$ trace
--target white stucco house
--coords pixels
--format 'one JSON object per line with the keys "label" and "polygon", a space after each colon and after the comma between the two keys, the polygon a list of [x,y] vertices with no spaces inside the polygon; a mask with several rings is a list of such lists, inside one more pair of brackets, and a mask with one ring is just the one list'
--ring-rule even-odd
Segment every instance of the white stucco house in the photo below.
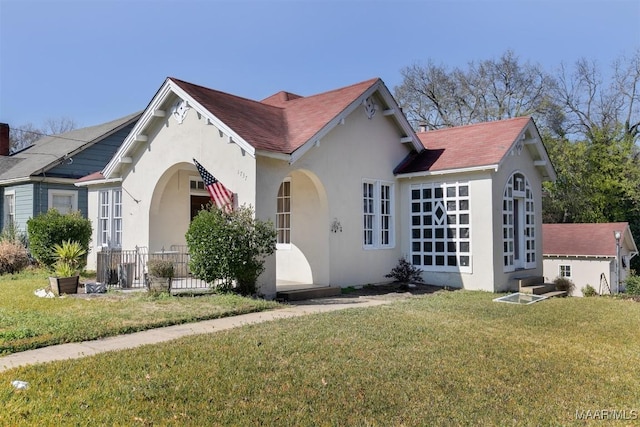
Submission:
{"label": "white stucco house", "polygon": [[196,210],[208,197],[194,163],[194,158],[235,194],[236,203],[254,206],[257,218],[273,220],[278,232],[278,250],[266,263],[266,270],[259,279],[260,292],[267,297],[275,296],[278,283],[291,282],[333,286],[344,286],[380,283],[403,256],[422,269],[426,283],[492,291],[517,289],[517,277],[542,274],[541,181],[555,179],[555,174],[533,120],[525,117],[428,132],[415,132],[381,79],[374,79],[311,96],[280,92],[258,102],[168,77],[162,85],[114,157],[101,172],[89,176],[76,184],[89,188],[89,216],[94,222],[94,247],[88,264],[95,266],[95,253],[103,247],[116,245],[128,250],[140,245],[152,251],[185,243],[185,233]]}
{"label": "white stucco house", "polygon": [[639,253],[631,231],[628,222],[612,223],[543,224],[543,263],[545,280],[549,282],[558,277],[566,277],[576,284],[571,296],[583,296],[582,290],[586,285],[590,285],[600,294],[616,293],[624,288],[624,281],[630,273],[630,260]]}

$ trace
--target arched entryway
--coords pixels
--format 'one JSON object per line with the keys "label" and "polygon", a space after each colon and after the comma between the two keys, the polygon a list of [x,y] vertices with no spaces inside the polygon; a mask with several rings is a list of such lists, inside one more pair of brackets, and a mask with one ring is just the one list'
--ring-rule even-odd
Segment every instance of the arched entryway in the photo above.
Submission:
{"label": "arched entryway", "polygon": [[329,228],[327,196],[323,185],[318,177],[310,171],[301,169],[291,172],[281,183],[276,196],[277,202],[277,209],[275,223],[278,234],[278,241],[276,255],[276,276],[278,287],[296,285],[329,285]]}

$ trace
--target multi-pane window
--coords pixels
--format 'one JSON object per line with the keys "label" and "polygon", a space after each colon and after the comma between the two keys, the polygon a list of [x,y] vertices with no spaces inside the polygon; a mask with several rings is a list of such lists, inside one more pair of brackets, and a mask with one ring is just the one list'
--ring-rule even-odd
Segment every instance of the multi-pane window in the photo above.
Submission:
{"label": "multi-pane window", "polygon": [[4,214],[3,223],[4,227],[9,227],[15,224],[15,192],[6,192],[4,196],[4,203],[3,210]]}
{"label": "multi-pane window", "polygon": [[416,184],[411,186],[411,258],[413,265],[422,267],[426,270],[471,272],[471,233],[469,185],[465,182]]}
{"label": "multi-pane window", "polygon": [[278,191],[277,200],[276,226],[277,238],[277,244],[281,246],[281,248],[286,248],[291,242],[291,182],[287,179],[281,183]]}
{"label": "multi-pane window", "polygon": [[505,271],[512,271],[519,268],[534,268],[536,264],[535,229],[535,214],[533,194],[528,181],[522,173],[514,173],[507,182],[503,195],[502,217],[503,229],[503,263]]}
{"label": "multi-pane window", "polygon": [[386,248],[394,246],[393,184],[381,181],[366,181],[362,183],[363,209],[363,246],[366,248]]}
{"label": "multi-pane window", "polygon": [[571,276],[571,266],[569,265],[560,265],[559,268],[559,276],[562,277],[570,278]]}
{"label": "multi-pane window", "polygon": [[121,189],[99,190],[98,231],[98,246],[118,247],[122,247],[122,193]]}

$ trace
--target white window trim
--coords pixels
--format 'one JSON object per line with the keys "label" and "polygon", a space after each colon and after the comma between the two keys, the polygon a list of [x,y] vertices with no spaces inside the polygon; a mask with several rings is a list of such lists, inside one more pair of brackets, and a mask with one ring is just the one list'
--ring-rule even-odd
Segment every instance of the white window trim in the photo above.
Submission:
{"label": "white window trim", "polygon": [[[570,264],[560,264],[558,267],[558,277],[572,278],[572,269]],[[568,272],[568,274],[563,274],[563,266],[565,269],[565,273]]]}
{"label": "white window trim", "polygon": [[[540,232],[536,227],[536,217],[538,213],[535,207],[535,201],[532,188],[529,180],[526,174],[521,171],[514,171],[508,178],[503,189],[502,206],[501,213],[502,211],[503,247],[503,272],[510,272],[522,269],[532,269],[536,267],[538,260],[537,260],[536,237]],[[515,230],[514,217],[516,198],[522,201],[519,221],[522,232],[519,249],[521,258],[520,267],[515,261],[515,248],[516,242],[514,234]],[[524,179],[524,190],[515,190],[515,175],[522,175]],[[533,261],[527,261],[527,256],[530,256]],[[509,188],[511,188],[511,194],[507,195]],[[528,216],[532,222],[527,224]],[[505,209],[505,201],[508,205],[508,209]],[[506,225],[505,218],[510,219]],[[526,232],[525,229],[529,229],[529,236]],[[526,247],[528,242],[531,246],[531,248]],[[529,199],[527,193],[531,195]]]}
{"label": "white window trim", "polygon": [[[389,181],[370,179],[363,179],[360,188],[360,201],[362,208],[361,214],[362,228],[362,243],[363,249],[369,250],[386,249],[391,249],[395,247],[395,183]],[[390,210],[389,217],[389,243],[385,244],[381,243],[382,228],[381,195],[381,190],[382,186],[389,186],[389,206]],[[364,194],[361,192],[365,184],[373,184],[373,213],[364,212]],[[365,244],[364,239],[364,214],[373,215],[373,240],[371,244]]]}
{"label": "white window trim", "polygon": [[[412,210],[412,205],[414,201],[412,194],[413,189],[421,191],[420,204],[424,203],[424,199],[422,195],[422,190],[431,188],[433,192],[437,188],[441,188],[443,192],[442,202],[439,207],[444,211],[443,218],[447,218],[451,213],[446,209],[447,202],[455,201],[457,206],[460,200],[467,200],[468,205],[466,210],[455,209],[456,221],[455,227],[456,232],[455,237],[452,238],[446,235],[441,238],[435,236],[428,238],[422,237],[418,240],[422,245],[426,239],[430,239],[434,247],[430,253],[436,256],[439,252],[435,249],[436,240],[444,240],[445,245],[450,241],[456,243],[456,248],[455,255],[457,259],[457,265],[455,266],[431,264],[432,265],[416,264],[415,266],[423,271],[430,272],[448,272],[473,273],[473,241],[472,237],[473,233],[471,203],[472,205],[471,187],[468,181],[448,181],[444,182],[440,182],[413,184],[409,186],[407,199],[409,200],[409,239],[410,243],[409,252],[412,261],[414,253],[413,247],[414,239],[412,230],[418,226],[412,226],[414,213]],[[467,196],[459,196],[456,189],[456,196],[447,196],[447,188],[459,188],[466,185],[468,191]],[[467,243],[469,248],[468,251],[460,252],[459,247],[460,243]],[[460,232],[460,228],[467,228],[469,233],[469,237],[461,237]],[[459,224],[459,215],[466,215],[468,219],[466,224]],[[460,265],[460,256],[468,256],[468,265]],[[424,216],[423,207],[418,213],[420,217]],[[422,233],[424,233],[424,223],[419,226]],[[422,250],[418,253],[420,257],[426,253]],[[437,207],[432,207],[432,211],[436,211]],[[430,200],[434,200],[433,196]],[[451,253],[447,251],[444,253]]]}
{"label": "white window trim", "polygon": [[54,196],[71,196],[71,212],[74,212],[78,210],[78,192],[73,190],[49,189],[48,192],[48,205],[49,209],[53,209],[53,200]]}
{"label": "white window trim", "polygon": [[[100,189],[97,195],[98,199],[97,226],[97,242],[98,247],[105,247],[118,249],[122,247],[123,231],[123,194],[122,189],[118,187],[108,188]],[[115,193],[120,191],[120,217],[115,217]],[[102,196],[105,192],[108,194],[108,201],[106,205],[107,213],[107,218],[103,217],[102,212],[103,203],[102,202]],[[120,232],[120,243],[115,243],[117,239],[115,235],[116,231],[116,219],[119,219],[121,223]],[[102,222],[105,218],[107,226],[106,231],[102,227]]]}
{"label": "white window trim", "polygon": [[276,196],[276,203],[279,198],[279,193],[280,187],[284,185],[285,182],[289,183],[289,195],[286,197],[283,196],[283,199],[288,197],[289,201],[289,212],[278,212],[278,209],[276,205],[276,223],[275,221],[276,229],[276,233],[280,230],[286,230],[286,228],[278,228],[278,216],[282,214],[289,214],[289,243],[276,243],[276,250],[291,250],[292,245],[291,242],[292,225],[291,221],[292,217],[291,193],[292,189],[291,182],[291,178],[287,176],[281,183],[278,188],[278,193]]}
{"label": "white window trim", "polygon": [[[16,199],[15,190],[8,190],[4,192],[3,203],[3,225],[5,228],[8,224],[9,219],[15,226],[15,217]],[[9,208],[8,199],[10,195],[13,201],[12,206],[12,211],[8,212]]]}

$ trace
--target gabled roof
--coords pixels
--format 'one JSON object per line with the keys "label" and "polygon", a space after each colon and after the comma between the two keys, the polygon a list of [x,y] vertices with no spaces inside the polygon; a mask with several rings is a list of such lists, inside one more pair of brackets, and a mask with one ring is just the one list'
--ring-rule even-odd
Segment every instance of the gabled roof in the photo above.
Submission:
{"label": "gabled roof", "polygon": [[33,145],[10,156],[0,156],[0,184],[16,182],[29,180],[31,176],[39,175],[46,172],[77,153],[84,150],[133,122],[142,114],[138,112],[106,123],[74,130],[56,136],[45,136],[37,140]]}
{"label": "gabled roof", "polygon": [[257,154],[276,157],[293,163],[375,92],[383,104],[381,114],[394,119],[402,135],[401,142],[412,142],[414,150],[422,151],[423,146],[383,82],[378,78],[307,97],[281,91],[259,102],[189,83],[175,78],[167,78],[146,109],[141,118],[116,154],[103,171],[106,179],[117,175],[122,159],[131,155],[136,140],[146,140],[146,134],[153,120],[166,116],[169,100],[175,95],[183,100],[244,150],[253,157]]}
{"label": "gabled roof", "polygon": [[420,153],[413,153],[404,160],[395,170],[395,174],[425,174],[443,172],[491,169],[497,169],[502,161],[520,141],[528,148],[541,170],[543,177],[550,179],[555,179],[555,173],[534,123],[530,117],[519,117],[510,119],[481,123],[416,133],[426,149]]}
{"label": "gabled roof", "polygon": [[631,252],[637,252],[637,248],[627,222],[619,222],[615,223],[577,223],[543,224],[543,256],[580,256],[603,257],[616,257],[616,244],[614,232],[618,231],[622,232],[621,244],[629,248]]}

